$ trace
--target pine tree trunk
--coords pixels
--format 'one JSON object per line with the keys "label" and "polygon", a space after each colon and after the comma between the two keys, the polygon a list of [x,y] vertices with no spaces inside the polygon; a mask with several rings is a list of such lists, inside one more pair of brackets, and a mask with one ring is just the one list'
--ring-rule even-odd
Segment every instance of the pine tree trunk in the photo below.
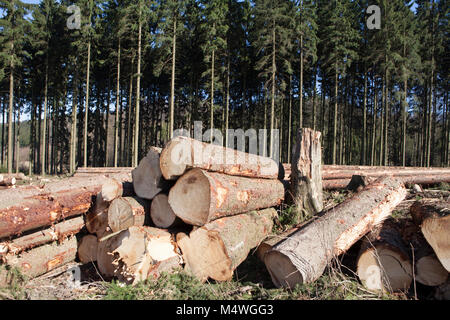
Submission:
{"label": "pine tree trunk", "polygon": [[407,105],[408,107],[407,98],[407,78],[405,78],[404,81],[404,98],[402,112],[402,126],[403,124],[402,133],[403,137],[402,148],[402,165],[406,167],[406,137],[407,131],[406,133],[407,123]]}
{"label": "pine tree trunk", "polygon": [[272,72],[271,97],[271,110],[270,133],[270,142],[269,157],[273,158],[274,154],[274,132],[275,110],[275,88],[276,66],[276,46],[275,29],[275,25],[273,26],[272,35]]}
{"label": "pine tree trunk", "polygon": [[[136,95],[136,100],[135,121],[134,148],[132,166],[136,167],[138,165],[139,153],[139,139],[140,117],[140,91],[141,69],[141,64],[142,28],[142,8],[140,8],[139,15],[139,20],[138,43],[138,51],[137,72]],[[140,5],[141,7],[141,2]]]}
{"label": "pine tree trunk", "polygon": [[174,110],[175,88],[175,77],[176,55],[176,43],[177,21],[176,17],[174,18],[173,27],[172,52],[172,64],[171,85],[170,107],[170,109],[169,134],[169,138],[171,139],[173,138],[174,122]]}
{"label": "pine tree trunk", "polygon": [[334,122],[333,141],[332,160],[332,164],[336,164],[337,146],[337,135],[338,115],[338,90],[339,82],[338,84],[339,78],[337,77],[339,77],[337,68],[337,64],[336,62],[335,71],[335,96],[334,117]]}
{"label": "pine tree trunk", "polygon": [[376,87],[375,78],[374,76],[373,84],[373,88],[374,94],[373,101],[372,114],[373,112],[372,125],[372,134],[371,155],[371,160],[370,165],[373,166],[375,165],[375,155],[376,135],[376,131],[377,111],[377,94]]}
{"label": "pine tree trunk", "polygon": [[116,91],[116,102],[115,123],[115,127],[114,154],[114,167],[118,167],[119,157],[119,124],[121,127],[121,122],[119,122],[119,116],[121,104],[120,99],[120,83],[121,53],[121,40],[119,37],[118,50],[117,66]]}
{"label": "pine tree trunk", "polygon": [[215,50],[212,51],[211,64],[211,83],[210,102],[210,131],[211,129],[210,136],[210,143],[214,142],[213,141],[214,118],[214,87],[215,61]]}
{"label": "pine tree trunk", "polygon": [[367,132],[366,134],[367,128],[367,85],[368,79],[367,71],[365,71],[364,78],[364,91],[363,112],[363,138],[362,142],[363,144],[361,160],[361,164],[364,165],[366,164],[367,154]]}
{"label": "pine tree trunk", "polygon": [[301,35],[300,38],[300,76],[299,95],[299,100],[300,98],[299,107],[299,129],[303,128],[303,62],[304,58],[303,51],[303,35]]}
{"label": "pine tree trunk", "polygon": [[[14,64],[13,57],[11,57],[10,66],[9,92],[9,100],[8,123],[8,156],[7,160],[8,166],[8,173],[10,174],[12,173],[13,155],[13,142],[12,138],[13,134],[12,127],[13,110],[14,96]],[[11,50],[13,53],[14,47],[14,43],[12,43],[11,46]]]}
{"label": "pine tree trunk", "polygon": [[90,70],[91,48],[91,42],[89,39],[88,44],[87,69],[86,82],[86,88],[85,111],[84,123],[83,144],[83,166],[86,167],[88,166],[88,132],[89,110],[89,100],[90,82],[89,84],[90,78]]}

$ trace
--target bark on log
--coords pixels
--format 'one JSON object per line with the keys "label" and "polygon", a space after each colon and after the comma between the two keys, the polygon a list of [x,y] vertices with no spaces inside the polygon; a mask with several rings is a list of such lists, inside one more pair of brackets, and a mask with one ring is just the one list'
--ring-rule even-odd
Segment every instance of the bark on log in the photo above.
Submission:
{"label": "bark on log", "polygon": [[310,215],[314,215],[322,211],[323,207],[322,178],[321,165],[321,133],[311,129],[303,128],[298,131],[297,136],[297,142],[294,148],[291,170],[291,187],[290,187],[297,212],[305,212]]}
{"label": "bark on log", "polygon": [[0,210],[0,238],[18,234],[41,227],[50,225],[63,219],[83,214],[87,212],[91,206],[92,197],[95,193],[86,189],[78,189],[76,190],[64,191],[51,194],[46,194],[25,199],[14,206],[8,207]]}
{"label": "bark on log", "polygon": [[259,156],[212,144],[204,143],[193,139],[180,136],[170,140],[161,153],[160,166],[163,176],[168,180],[174,180],[181,176],[190,168],[197,168],[232,175],[251,177],[277,179],[279,176],[279,167],[277,163],[270,158]]}
{"label": "bark on log", "polygon": [[18,255],[5,255],[5,264],[11,268],[18,268],[23,275],[31,278],[39,276],[65,264],[75,260],[77,251],[77,242],[75,237],[69,237],[61,243],[55,242],[38,247],[22,253]]}
{"label": "bark on log", "polygon": [[[77,178],[61,179],[60,181],[50,183],[41,188],[37,186],[27,186],[6,190],[0,190],[0,238],[6,237],[19,234],[23,232],[50,225],[64,218],[85,214],[91,207],[91,201],[93,196],[100,192],[101,186],[108,178],[102,176],[98,176],[94,178]],[[128,175],[118,174],[113,177],[121,181],[125,181],[132,178]]]}
{"label": "bark on log", "polygon": [[421,200],[416,202],[411,206],[410,211],[414,221],[421,226],[422,233],[435,252],[438,258],[447,271],[450,272],[450,202],[446,201],[433,202],[429,202]]}
{"label": "bark on log", "polygon": [[244,177],[237,177],[214,172],[209,172],[199,169],[192,169],[180,178],[175,185],[170,191],[169,196],[169,203],[176,215],[185,222],[192,225],[201,226],[210,221],[226,216],[234,215],[254,210],[271,207],[279,205],[284,198],[284,189],[283,185],[279,180],[263,179],[255,179]]}
{"label": "bark on log", "polygon": [[173,227],[178,225],[182,223],[181,219],[176,216],[170,205],[168,201],[168,195],[160,193],[152,200],[150,212],[151,218],[153,222],[156,227],[165,229]]}
{"label": "bark on log", "polygon": [[[98,261],[99,269],[108,270],[107,276],[116,276],[120,281],[133,284],[151,278],[158,278],[161,272],[169,272],[175,268],[179,267],[181,263],[180,255],[176,252],[176,245],[171,234],[163,230],[150,227],[140,227],[134,226],[126,230],[105,241],[105,245],[99,248],[99,254],[104,256],[109,254],[110,258]],[[106,254],[102,251],[107,250]],[[103,264],[110,264],[106,266]]]}
{"label": "bark on log", "polygon": [[84,218],[80,216],[58,223],[51,227],[43,230],[37,231],[33,233],[17,238],[0,243],[0,255],[8,253],[13,254],[18,254],[24,251],[56,240],[60,242],[70,236],[77,234],[85,225]]}
{"label": "bark on log", "polygon": [[446,168],[436,168],[414,167],[369,167],[347,166],[329,166],[325,165],[323,168],[322,177],[323,180],[338,179],[351,179],[352,175],[361,175],[365,176],[378,177],[388,175],[393,175],[397,177],[408,176],[426,176],[439,175],[441,174],[446,175],[450,174],[450,169]]}
{"label": "bark on log", "polygon": [[357,273],[361,281],[365,287],[372,291],[390,292],[403,291],[408,290],[413,280],[413,270],[410,256],[398,230],[392,221],[388,220],[367,234],[362,244],[359,256],[357,260]]}
{"label": "bark on log", "polygon": [[257,247],[266,236],[271,233],[273,225],[273,219],[277,214],[275,209],[270,208],[259,211],[255,211],[244,214],[218,219],[192,231],[189,236],[183,233],[177,234],[177,243],[181,250],[185,264],[185,269],[203,282],[210,278],[219,281],[226,281],[231,279],[234,271],[247,257],[251,249]]}
{"label": "bark on log", "polygon": [[144,199],[137,197],[122,197],[114,200],[111,203],[108,210],[108,224],[112,231],[112,232],[116,232],[127,229],[132,226],[143,226],[145,222],[146,216],[148,217],[149,213],[149,208],[150,206],[148,201]]}
{"label": "bark on log", "polygon": [[293,234],[287,239],[278,244],[265,254],[265,263],[274,283],[278,287],[287,287],[294,288],[296,284],[307,283],[314,281],[321,276],[327,265],[333,258],[347,251],[355,242],[390,215],[392,209],[400,203],[406,195],[406,190],[402,183],[388,177],[384,177],[377,180],[355,195],[332,209],[322,212],[319,216]]}
{"label": "bark on log", "polygon": [[272,235],[270,236],[258,246],[257,251],[256,253],[260,261],[264,262],[264,258],[266,253],[271,250],[274,246],[288,238],[289,236],[299,230],[299,227],[294,227],[279,235]]}
{"label": "bark on log", "polygon": [[171,185],[169,181],[165,180],[160,169],[160,160],[161,148],[151,147],[146,156],[146,157],[141,160],[137,168],[132,171],[133,183],[136,194],[140,197],[144,199],[152,200],[158,193],[168,191]]}
{"label": "bark on log", "polygon": [[96,236],[94,235],[85,235],[81,240],[78,246],[78,257],[81,263],[86,264],[91,262],[95,262],[97,259],[98,244],[98,240]]}
{"label": "bark on log", "polygon": [[104,201],[100,191],[96,197],[95,202],[92,208],[86,215],[86,227],[89,232],[93,234],[96,234],[99,239],[105,235],[110,229],[108,223],[108,210],[111,202]]}

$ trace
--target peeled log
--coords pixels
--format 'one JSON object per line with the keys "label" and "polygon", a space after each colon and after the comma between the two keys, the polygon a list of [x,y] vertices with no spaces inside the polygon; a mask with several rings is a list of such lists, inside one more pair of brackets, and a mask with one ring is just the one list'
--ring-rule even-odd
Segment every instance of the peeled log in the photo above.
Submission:
{"label": "peeled log", "polygon": [[305,212],[311,215],[319,213],[323,208],[322,177],[321,164],[321,133],[310,129],[305,128],[299,130],[297,134],[297,142],[294,148],[291,170],[291,190],[294,202],[296,206],[297,212]]}
{"label": "peeled log", "polygon": [[151,218],[156,227],[166,229],[175,226],[182,221],[176,216],[168,202],[168,197],[166,194],[160,193],[152,200],[150,212]]}
{"label": "peeled log", "polygon": [[277,214],[275,209],[271,208],[259,211],[255,211],[230,217],[225,217],[214,221],[192,231],[189,236],[183,233],[177,234],[177,243],[182,252],[186,270],[203,282],[210,278],[219,281],[226,281],[231,279],[233,275],[233,271],[246,259],[251,249],[257,247],[264,238],[271,233],[273,225],[273,219]]}
{"label": "peeled log", "polygon": [[78,246],[78,257],[81,263],[85,264],[96,261],[97,259],[98,244],[98,240],[96,236],[94,235],[85,235],[81,240],[79,245]]}
{"label": "peeled log", "polygon": [[120,197],[111,202],[108,211],[108,224],[112,231],[112,232],[116,232],[127,229],[132,226],[143,226],[148,212],[149,212],[149,204],[147,200],[136,197]]}
{"label": "peeled log", "polygon": [[272,207],[280,204],[284,197],[284,185],[278,180],[249,178],[232,176],[214,172],[209,172],[199,169],[192,169],[181,177],[170,191],[169,196],[169,203],[176,215],[185,222],[192,225],[201,226],[211,221],[225,216],[229,216],[260,209]]}
{"label": "peeled log", "polygon": [[160,160],[161,148],[151,147],[146,156],[146,157],[141,160],[137,168],[132,171],[133,183],[136,194],[141,198],[151,200],[159,193],[163,191],[168,191],[171,183],[163,178],[160,166]]}
{"label": "peeled log", "polygon": [[413,271],[410,257],[399,232],[395,226],[391,221],[388,220],[369,233],[364,240],[357,261],[357,272],[358,276],[365,287],[372,291],[390,292],[403,291],[408,290],[413,280]]}
{"label": "peeled log", "polygon": [[[111,261],[103,260],[98,262],[100,269],[100,264],[110,263],[109,267],[102,265],[102,269],[107,269],[112,270],[112,275],[117,276],[120,281],[135,284],[146,279],[159,277],[160,273],[166,271],[168,272],[180,266],[181,260],[178,254],[171,234],[163,230],[150,227],[138,227],[134,226],[105,241],[105,245],[99,248],[99,252],[104,255],[106,254],[111,256]],[[106,248],[107,252],[100,252]]]}
{"label": "peeled log", "polygon": [[59,223],[46,229],[42,230],[11,240],[0,243],[0,255],[8,253],[13,254],[17,254],[23,251],[57,240],[61,241],[70,236],[77,234],[85,225],[84,218],[80,216]]}
{"label": "peeled log", "polygon": [[55,242],[38,247],[22,253],[18,255],[6,255],[5,260],[6,265],[13,268],[18,268],[22,274],[31,278],[44,274],[65,264],[75,260],[77,252],[77,241],[75,237],[71,237],[60,243]]}
{"label": "peeled log", "polygon": [[181,176],[190,168],[197,168],[232,175],[251,177],[277,179],[279,175],[279,169],[278,165],[273,159],[239,151],[221,146],[202,142],[197,140],[180,136],[169,141],[161,153],[160,166],[164,178],[168,180],[174,180]]}
{"label": "peeled log", "polygon": [[264,261],[274,284],[278,287],[285,287],[294,288],[297,284],[313,282],[321,276],[327,265],[333,258],[345,252],[364,235],[390,215],[391,211],[405,198],[407,192],[403,184],[389,177],[378,179],[362,190],[335,207],[321,213],[319,217],[313,220],[294,233],[290,237],[274,246],[270,251],[266,253]]}
{"label": "peeled log", "polygon": [[450,202],[448,201],[433,202],[420,200],[416,202],[411,206],[410,211],[414,221],[421,226],[421,230],[426,240],[431,246],[442,264],[447,271],[450,272]]}

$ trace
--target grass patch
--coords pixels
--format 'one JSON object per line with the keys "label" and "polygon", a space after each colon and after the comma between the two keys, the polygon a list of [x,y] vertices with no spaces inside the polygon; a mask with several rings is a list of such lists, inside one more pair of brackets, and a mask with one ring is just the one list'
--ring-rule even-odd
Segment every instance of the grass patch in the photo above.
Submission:
{"label": "grass patch", "polygon": [[5,299],[22,300],[26,298],[26,294],[24,289],[24,285],[28,280],[28,278],[20,272],[20,270],[16,268],[11,268],[10,270],[7,266],[0,265],[0,300]]}

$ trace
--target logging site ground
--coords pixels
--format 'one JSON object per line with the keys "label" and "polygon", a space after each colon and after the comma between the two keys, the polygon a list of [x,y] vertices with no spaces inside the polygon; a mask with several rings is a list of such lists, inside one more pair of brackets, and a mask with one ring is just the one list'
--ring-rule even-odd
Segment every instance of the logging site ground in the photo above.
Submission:
{"label": "logging site ground", "polygon": [[[134,286],[122,284],[111,279],[104,279],[100,274],[95,263],[82,265],[78,262],[73,262],[34,279],[28,280],[17,271],[8,271],[14,276],[10,288],[0,289],[0,300],[32,299],[61,300],[200,300],[218,299],[237,300],[338,300],[442,300],[445,293],[440,293],[437,289],[414,282],[409,291],[392,294],[373,293],[367,290],[360,282],[355,272],[355,258],[358,253],[358,243],[343,255],[336,258],[323,275],[314,283],[300,285],[291,290],[275,288],[264,264],[257,257],[253,250],[247,258],[235,271],[231,281],[221,282],[209,281],[202,283],[183,271],[173,274],[164,274],[157,280],[147,280]],[[424,198],[450,200],[450,189],[448,184],[443,183],[433,188],[425,189],[420,193],[414,193],[410,188],[407,196],[390,216],[399,223],[406,224],[410,223],[409,208],[414,201]],[[288,229],[297,221],[303,222],[311,218],[296,215],[290,206],[281,209],[273,230],[277,235]],[[324,192],[324,207],[335,206],[353,194],[349,190]],[[74,267],[78,267],[81,272],[78,281],[74,281]]]}

